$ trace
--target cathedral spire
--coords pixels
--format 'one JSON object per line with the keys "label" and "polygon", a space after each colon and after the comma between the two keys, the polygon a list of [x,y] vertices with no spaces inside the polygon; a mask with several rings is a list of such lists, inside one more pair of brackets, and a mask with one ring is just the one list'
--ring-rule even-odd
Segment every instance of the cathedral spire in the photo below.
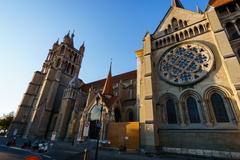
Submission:
{"label": "cathedral spire", "polygon": [[172,7],[184,8],[180,0],[172,0]]}
{"label": "cathedral spire", "polygon": [[112,62],[111,60],[109,72],[103,88],[102,95],[107,96],[105,97],[111,98],[113,96],[112,81],[112,75],[111,70],[112,66]]}

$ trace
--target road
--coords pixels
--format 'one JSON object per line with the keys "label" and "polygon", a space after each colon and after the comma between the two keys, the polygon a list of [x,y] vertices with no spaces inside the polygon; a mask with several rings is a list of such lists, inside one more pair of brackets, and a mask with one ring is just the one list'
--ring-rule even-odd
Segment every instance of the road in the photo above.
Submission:
{"label": "road", "polygon": [[52,160],[52,158],[51,158],[46,155],[40,155],[40,154],[29,151],[27,151],[20,149],[12,147],[8,147],[1,145],[0,146],[0,159],[3,160],[24,160],[26,157],[34,155],[35,156],[39,156],[44,160]]}
{"label": "road", "polygon": [[[21,140],[18,141],[17,147],[9,147],[5,146],[6,140],[6,138],[0,137],[0,160],[24,160],[25,157],[30,155],[34,155],[39,156],[44,160],[81,160],[83,156],[81,152],[86,148],[90,149],[89,150],[89,154],[90,160],[94,160],[95,154],[95,142],[89,142],[83,143],[79,145],[79,144],[73,146],[69,143],[63,142],[59,142],[55,144],[52,148],[49,148],[49,151],[45,153],[41,154],[37,152],[34,152],[30,150],[26,150],[20,149]],[[120,152],[115,150],[111,150],[101,149],[99,151],[99,160],[177,160],[220,160],[216,158],[207,158],[190,156],[182,155],[164,154],[158,155],[147,155],[139,153]]]}

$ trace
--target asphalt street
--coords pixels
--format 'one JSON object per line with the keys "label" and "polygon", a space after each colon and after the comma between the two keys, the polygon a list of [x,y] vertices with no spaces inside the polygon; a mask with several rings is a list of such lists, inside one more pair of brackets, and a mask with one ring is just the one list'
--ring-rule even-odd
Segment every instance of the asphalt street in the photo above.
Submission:
{"label": "asphalt street", "polygon": [[45,155],[40,155],[40,154],[29,151],[24,150],[13,147],[7,147],[3,145],[0,145],[0,159],[3,160],[23,160],[27,157],[30,156],[38,156],[42,158],[44,160],[50,160],[53,159]]}

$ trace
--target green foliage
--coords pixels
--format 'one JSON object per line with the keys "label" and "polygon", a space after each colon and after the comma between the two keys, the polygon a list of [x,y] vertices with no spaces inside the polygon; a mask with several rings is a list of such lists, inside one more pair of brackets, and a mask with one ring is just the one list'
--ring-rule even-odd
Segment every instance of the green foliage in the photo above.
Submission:
{"label": "green foliage", "polygon": [[0,129],[7,130],[13,120],[14,116],[14,112],[10,112],[10,113],[5,115],[5,113],[0,119]]}

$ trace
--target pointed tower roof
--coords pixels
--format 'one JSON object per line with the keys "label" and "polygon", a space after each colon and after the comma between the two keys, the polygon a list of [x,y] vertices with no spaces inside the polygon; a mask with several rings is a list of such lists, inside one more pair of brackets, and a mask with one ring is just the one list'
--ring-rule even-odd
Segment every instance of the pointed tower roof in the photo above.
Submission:
{"label": "pointed tower roof", "polygon": [[172,0],[172,7],[184,8],[184,6],[182,4],[180,0]]}
{"label": "pointed tower roof", "polygon": [[102,95],[111,97],[112,95],[113,97],[113,91],[112,84],[113,86],[112,81],[112,72],[111,74],[112,61],[110,64],[110,67],[108,75],[103,88]]}

